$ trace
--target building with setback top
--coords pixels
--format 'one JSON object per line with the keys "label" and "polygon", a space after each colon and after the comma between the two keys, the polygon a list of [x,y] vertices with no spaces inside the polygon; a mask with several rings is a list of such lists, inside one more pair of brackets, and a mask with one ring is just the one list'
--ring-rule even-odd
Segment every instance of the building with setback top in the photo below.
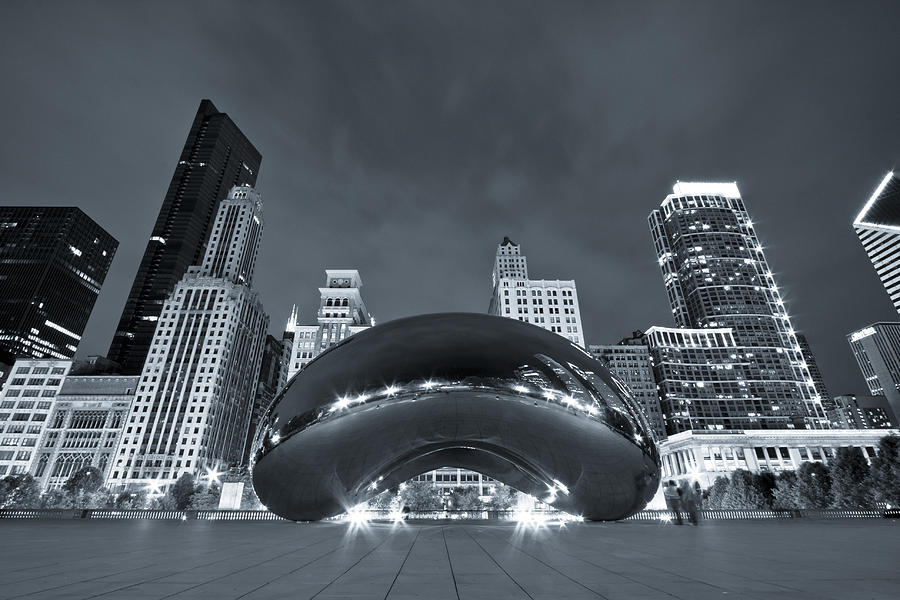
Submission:
{"label": "building with setback top", "polygon": [[892,171],[887,173],[854,220],[853,227],[895,308],[900,312],[900,180]]}
{"label": "building with setback top", "polygon": [[190,267],[163,305],[108,483],[116,489],[146,486],[162,489],[184,473],[198,475],[240,464],[244,453],[268,321],[256,291],[251,286],[263,228],[261,196],[249,186],[235,186],[220,204],[201,266]]}

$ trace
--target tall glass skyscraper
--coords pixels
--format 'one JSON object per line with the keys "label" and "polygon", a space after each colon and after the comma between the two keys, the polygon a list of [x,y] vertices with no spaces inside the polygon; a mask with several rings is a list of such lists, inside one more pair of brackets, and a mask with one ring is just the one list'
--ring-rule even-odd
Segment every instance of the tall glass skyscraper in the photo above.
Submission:
{"label": "tall glass skyscraper", "polygon": [[9,362],[14,357],[69,359],[74,355],[119,243],[77,207],[0,207],[0,351],[7,356],[0,358]]}
{"label": "tall glass skyscraper", "polygon": [[895,176],[893,172],[888,172],[853,222],[854,229],[886,290],[895,308],[900,312],[900,179]]}
{"label": "tall glass skyscraper", "polygon": [[872,396],[885,396],[896,416],[900,416],[900,322],[878,322],[851,333],[846,337],[868,388]]}
{"label": "tall glass skyscraper", "polygon": [[139,374],[146,358],[163,304],[189,267],[200,263],[218,206],[231,187],[240,184],[255,185],[262,156],[227,115],[218,111],[210,100],[203,100],[195,117],[135,278],[107,357],[121,364],[123,374]]}
{"label": "tall glass skyscraper", "polygon": [[749,398],[760,398],[770,410],[787,415],[791,426],[813,428],[827,427],[827,420],[785,305],[737,186],[733,183],[678,182],[659,208],[650,214],[649,223],[675,323],[680,328],[729,328],[740,351],[736,353],[747,361],[744,380]]}

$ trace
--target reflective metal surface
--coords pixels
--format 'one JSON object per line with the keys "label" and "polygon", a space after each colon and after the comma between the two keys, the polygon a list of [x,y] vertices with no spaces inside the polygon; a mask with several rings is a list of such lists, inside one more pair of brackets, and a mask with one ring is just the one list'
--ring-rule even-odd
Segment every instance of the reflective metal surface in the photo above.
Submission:
{"label": "reflective metal surface", "polygon": [[275,400],[262,421],[254,449],[253,480],[259,498],[271,511],[292,520],[315,520],[336,515],[416,475],[445,465],[475,470],[543,500],[564,511],[595,520],[618,520],[641,510],[657,490],[661,464],[651,430],[624,385],[582,349],[558,335],[517,320],[478,314],[453,313],[417,316],[386,323],[355,335],[319,356],[298,374]]}

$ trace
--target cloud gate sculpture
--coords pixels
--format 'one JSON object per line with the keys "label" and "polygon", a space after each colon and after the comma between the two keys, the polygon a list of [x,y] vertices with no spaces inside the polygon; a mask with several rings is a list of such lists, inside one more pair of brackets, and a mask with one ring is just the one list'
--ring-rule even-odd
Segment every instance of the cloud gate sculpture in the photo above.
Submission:
{"label": "cloud gate sculpture", "polygon": [[541,499],[559,509],[592,520],[618,520],[641,510],[655,493],[660,479],[660,460],[650,426],[625,387],[585,351],[559,335],[513,319],[478,314],[456,313],[417,316],[384,323],[349,338],[318,356],[297,375],[271,405],[261,423],[254,448],[253,484],[261,501],[275,513],[292,520],[315,520],[337,515],[414,476],[444,466],[474,470]]}

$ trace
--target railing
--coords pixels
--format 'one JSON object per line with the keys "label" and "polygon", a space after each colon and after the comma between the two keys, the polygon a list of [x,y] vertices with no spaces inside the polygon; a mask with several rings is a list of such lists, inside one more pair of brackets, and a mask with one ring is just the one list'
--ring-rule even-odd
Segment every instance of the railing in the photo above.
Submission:
{"label": "railing", "polygon": [[[284,521],[282,517],[265,510],[183,510],[101,509],[0,509],[0,520],[19,519],[86,519],[105,520],[114,519],[234,521]],[[717,521],[724,520],[760,520],[794,518],[823,519],[873,518],[900,518],[900,511],[893,509],[813,509],[767,510],[746,509],[728,510],[698,510],[699,520]],[[440,510],[407,513],[404,518],[415,520],[495,520],[508,521],[517,520],[522,516],[515,511],[504,510],[490,511]],[[670,510],[644,510],[623,520],[626,521],[655,522],[676,520],[676,515]],[[393,520],[398,517],[397,513],[376,510],[365,512],[367,518],[373,520]],[[555,511],[532,513],[531,517],[553,519],[564,515]],[[340,521],[345,518],[341,516],[331,519]],[[682,511],[682,516],[686,521],[687,513]]]}

